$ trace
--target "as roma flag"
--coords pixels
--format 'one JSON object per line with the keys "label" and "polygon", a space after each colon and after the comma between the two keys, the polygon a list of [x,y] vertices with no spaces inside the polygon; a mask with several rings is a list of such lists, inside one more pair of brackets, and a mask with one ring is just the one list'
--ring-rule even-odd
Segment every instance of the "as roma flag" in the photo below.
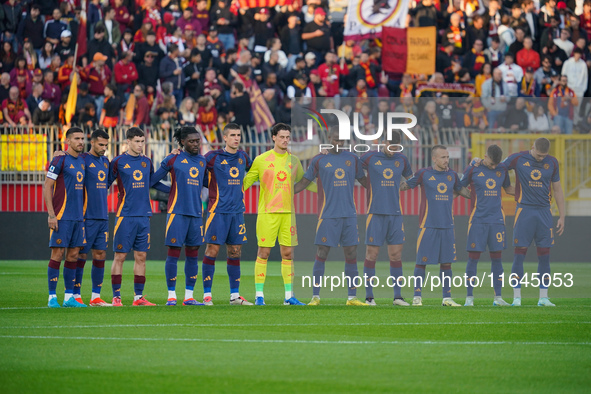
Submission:
{"label": "as roma flag", "polygon": [[382,42],[383,46],[382,55],[382,63],[384,71],[401,74],[399,73],[424,74],[429,75],[435,73],[436,45],[436,27],[424,27],[408,28],[402,29],[398,28],[384,27],[382,30]]}

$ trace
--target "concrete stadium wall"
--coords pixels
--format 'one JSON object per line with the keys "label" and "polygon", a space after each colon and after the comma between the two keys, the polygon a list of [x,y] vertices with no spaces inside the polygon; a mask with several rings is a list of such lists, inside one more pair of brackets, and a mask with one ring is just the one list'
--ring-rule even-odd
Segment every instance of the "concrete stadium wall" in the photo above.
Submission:
{"label": "concrete stadium wall", "polygon": [[[0,260],[40,260],[49,259],[47,217],[47,213],[0,213]],[[555,246],[552,251],[552,260],[566,262],[591,262],[591,257],[587,248],[591,231],[591,219],[587,217],[566,217],[566,231],[562,237],[557,237]],[[295,259],[313,261],[316,249],[314,239],[317,220],[316,215],[300,215],[297,219],[300,246],[296,248]],[[148,260],[164,260],[166,256],[166,248],[164,244],[166,214],[155,214],[151,221],[151,249],[148,254]],[[418,224],[418,216],[407,216],[404,220],[406,232],[406,245],[403,251],[403,262],[415,261]],[[255,230],[256,226],[256,215],[245,215],[246,224],[249,241],[243,248],[242,259],[247,260],[255,260],[257,251]],[[457,256],[458,261],[467,261],[467,255],[465,249],[468,216],[455,217]],[[361,242],[358,251],[359,262],[364,260],[365,216],[359,216],[358,221]],[[507,217],[506,238],[511,246],[513,217]],[[332,250],[328,259],[336,262],[344,259],[342,250]],[[503,252],[503,261],[512,261],[512,246]],[[527,261],[536,261],[535,247],[529,247]],[[281,259],[277,245],[272,251],[270,259],[275,260]],[[386,247],[381,249],[380,261],[387,261]],[[110,221],[110,241],[112,241],[112,233],[115,221],[112,215]],[[109,243],[108,260],[112,259],[112,242]],[[217,260],[225,259],[225,249],[222,252]],[[484,254],[483,261],[489,261],[488,254]],[[202,247],[200,257],[205,251]]]}

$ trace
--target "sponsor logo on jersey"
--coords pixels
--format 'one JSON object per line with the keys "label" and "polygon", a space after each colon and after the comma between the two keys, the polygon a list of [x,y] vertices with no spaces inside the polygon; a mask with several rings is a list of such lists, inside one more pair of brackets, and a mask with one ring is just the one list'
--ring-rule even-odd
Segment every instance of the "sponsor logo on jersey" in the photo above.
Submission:
{"label": "sponsor logo on jersey", "polygon": [[90,168],[95,168],[96,166],[95,167],[94,163],[91,163],[89,167]]}
{"label": "sponsor logo on jersey", "polygon": [[72,163],[69,168],[72,169],[76,168],[74,167]]}
{"label": "sponsor logo on jersey", "polygon": [[105,180],[106,178],[106,173],[104,171],[100,170],[97,175],[98,178],[101,182]]}
{"label": "sponsor logo on jersey", "polygon": [[135,170],[133,173],[133,177],[136,181],[140,181],[143,177],[143,175],[141,171],[139,170]]}
{"label": "sponsor logo on jersey", "polygon": [[327,168],[332,167],[331,163],[327,163],[325,166],[325,168]]}
{"label": "sponsor logo on jersey", "polygon": [[181,163],[188,164],[188,163],[187,159],[183,159],[181,162]]}
{"label": "sponsor logo on jersey", "polygon": [[394,174],[392,169],[388,168],[385,168],[383,172],[383,177],[386,179],[390,179],[392,178]]}
{"label": "sponsor logo on jersey", "polygon": [[427,180],[431,181],[435,181],[436,180],[434,176],[432,176]]}
{"label": "sponsor logo on jersey", "polygon": [[486,180],[486,185],[488,189],[492,189],[495,188],[496,184],[496,181],[494,179],[490,178]]}
{"label": "sponsor logo on jersey", "polygon": [[278,181],[283,182],[287,179],[287,175],[285,171],[279,171],[276,177]]}
{"label": "sponsor logo on jersey", "polygon": [[78,182],[82,182],[83,180],[83,173],[79,171],[76,174],[76,178]]}
{"label": "sponsor logo on jersey", "polygon": [[129,166],[129,164],[126,164],[124,167],[124,169],[128,169],[132,167]]}
{"label": "sponsor logo on jersey", "polygon": [[189,175],[193,178],[196,178],[199,174],[199,169],[196,167],[191,167],[189,171]]}
{"label": "sponsor logo on jersey", "polygon": [[447,185],[444,183],[439,183],[437,186],[437,191],[442,194],[446,192],[447,190]]}
{"label": "sponsor logo on jersey", "polygon": [[526,166],[530,166],[529,162],[526,162],[522,165]]}
{"label": "sponsor logo on jersey", "polygon": [[379,160],[374,164],[377,166],[381,166],[382,164],[380,160]]}
{"label": "sponsor logo on jersey", "polygon": [[478,176],[479,177],[484,177],[485,175],[484,176],[483,172],[480,172]]}
{"label": "sponsor logo on jersey", "polygon": [[338,167],[335,171],[335,177],[338,179],[343,179],[345,176],[345,171],[343,169],[339,168]]}
{"label": "sponsor logo on jersey", "polygon": [[234,178],[238,177],[239,175],[239,171],[237,167],[231,167],[231,169],[229,171],[230,176]]}
{"label": "sponsor logo on jersey", "polygon": [[219,164],[228,164],[226,160],[225,159]]}
{"label": "sponsor logo on jersey", "polygon": [[540,171],[536,169],[532,170],[532,171],[530,175],[532,179],[537,181],[538,180],[542,177],[541,171]]}

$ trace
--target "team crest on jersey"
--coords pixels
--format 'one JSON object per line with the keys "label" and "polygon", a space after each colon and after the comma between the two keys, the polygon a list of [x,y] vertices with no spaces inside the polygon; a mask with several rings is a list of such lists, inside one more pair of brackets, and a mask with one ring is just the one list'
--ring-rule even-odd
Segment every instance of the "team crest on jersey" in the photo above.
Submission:
{"label": "team crest on jersey", "polygon": [[238,161],[241,166],[243,163],[243,161],[240,157]]}
{"label": "team crest on jersey", "polygon": [[327,163],[325,166],[325,168],[327,168],[332,167],[331,163]]}
{"label": "team crest on jersey", "polygon": [[136,181],[140,181],[143,177],[143,175],[141,171],[139,170],[135,170],[133,173],[133,177]]}
{"label": "team crest on jersey", "polygon": [[517,244],[518,243],[518,239],[516,237],[514,240],[514,244]]}
{"label": "team crest on jersey", "polygon": [[540,179],[542,175],[540,170],[534,169],[531,173],[530,175],[532,179],[536,181]]}
{"label": "team crest on jersey", "polygon": [[448,175],[447,178],[448,181],[452,181],[452,179],[451,175]]}
{"label": "team crest on jersey", "polygon": [[322,237],[321,241],[325,243],[326,241],[327,243],[327,238],[326,237]]}
{"label": "team crest on jersey", "polygon": [[385,168],[383,172],[383,177],[386,179],[390,179],[392,178],[394,174],[392,169],[388,168]]}
{"label": "team crest on jersey", "polygon": [[171,241],[171,243],[176,243],[176,238],[172,238]]}
{"label": "team crest on jersey", "polygon": [[497,171],[496,174],[497,177],[501,177],[501,172],[499,171]]}
{"label": "team crest on jersey", "polygon": [[478,176],[479,177],[484,177],[485,175],[484,176],[483,172],[480,172]]}
{"label": "team crest on jersey", "polygon": [[437,180],[433,177],[435,176],[432,176],[427,180],[432,181]]}
{"label": "team crest on jersey", "polygon": [[204,165],[202,161],[199,163],[202,168]]}
{"label": "team crest on jersey", "polygon": [[373,237],[370,237],[369,240],[371,242],[373,242]]}
{"label": "team crest on jersey", "polygon": [[94,163],[91,163],[89,167],[90,168],[95,168],[96,166],[95,167]]}
{"label": "team crest on jersey", "polygon": [[124,169],[128,169],[132,167],[129,166],[129,164],[126,164],[124,167]]}
{"label": "team crest on jersey", "polygon": [[104,171],[100,170],[97,175],[98,178],[101,182],[105,180],[106,178],[106,173]]}
{"label": "team crest on jersey", "polygon": [[56,244],[60,245],[62,242],[62,240],[61,239],[57,239],[56,242]]}
{"label": "team crest on jersey", "polygon": [[526,162],[522,165],[526,166],[530,166],[529,162]]}
{"label": "team crest on jersey", "polygon": [[437,186],[437,191],[442,194],[446,192],[447,190],[447,185],[444,183],[439,183]]}
{"label": "team crest on jersey", "polygon": [[215,235],[211,237],[212,241],[216,241],[217,239],[217,235],[216,237]]}
{"label": "team crest on jersey", "polygon": [[234,178],[238,177],[239,173],[239,171],[237,167],[231,167],[230,171],[229,172],[230,176]]}
{"label": "team crest on jersey", "polygon": [[122,244],[118,244],[117,247],[118,250],[121,250],[123,248]]}
{"label": "team crest on jersey", "polygon": [[144,162],[141,163],[141,164],[143,168],[146,168],[147,166],[148,165]]}
{"label": "team crest on jersey", "polygon": [[83,173],[79,171],[76,174],[76,178],[78,182],[82,182],[83,180]]}
{"label": "team crest on jersey", "polygon": [[276,178],[281,182],[283,182],[287,179],[287,175],[285,171],[279,171],[277,174]]}
{"label": "team crest on jersey", "polygon": [[428,260],[428,259],[425,255],[422,259],[423,262],[427,262]]}
{"label": "team crest on jersey", "polygon": [[199,169],[196,167],[191,167],[189,171],[189,175],[193,178],[196,178],[199,174]]}
{"label": "team crest on jersey", "polygon": [[399,161],[395,161],[394,165],[396,166],[394,167],[399,167],[400,166],[400,162]]}
{"label": "team crest on jersey", "polygon": [[345,171],[343,169],[339,168],[338,167],[335,171],[335,177],[338,179],[343,179],[345,176]]}
{"label": "team crest on jersey", "polygon": [[476,244],[474,243],[472,243],[471,246],[471,248],[475,248]]}
{"label": "team crest on jersey", "polygon": [[185,164],[189,164],[188,163],[187,159],[183,159],[181,162],[181,163]]}
{"label": "team crest on jersey", "polygon": [[494,179],[490,178],[488,180],[487,178],[486,184],[487,188],[492,189],[494,189],[496,185],[496,183]]}
{"label": "team crest on jersey", "polygon": [[381,166],[382,164],[380,160],[379,160],[374,164],[377,166]]}
{"label": "team crest on jersey", "polygon": [[544,169],[548,170],[550,167],[548,163],[547,163],[543,165]]}
{"label": "team crest on jersey", "polygon": [[351,166],[351,161],[347,160],[345,164],[348,166]]}

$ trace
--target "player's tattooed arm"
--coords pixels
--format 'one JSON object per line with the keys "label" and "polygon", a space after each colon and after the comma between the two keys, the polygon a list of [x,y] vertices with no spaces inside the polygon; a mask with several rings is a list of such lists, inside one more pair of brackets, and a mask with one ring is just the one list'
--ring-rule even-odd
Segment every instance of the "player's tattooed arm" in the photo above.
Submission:
{"label": "player's tattooed arm", "polygon": [[459,195],[465,198],[469,199],[471,198],[470,191],[468,188],[464,187],[462,187],[462,189],[458,191],[454,191],[454,198],[458,196]]}
{"label": "player's tattooed arm", "polygon": [[311,181],[306,178],[303,178],[295,184],[294,189],[294,193],[296,193],[296,194],[302,191],[308,187],[309,184],[310,186]]}
{"label": "player's tattooed arm", "polygon": [[507,194],[510,195],[514,196],[515,194],[515,188],[512,184],[511,186],[505,187],[504,189]]}

